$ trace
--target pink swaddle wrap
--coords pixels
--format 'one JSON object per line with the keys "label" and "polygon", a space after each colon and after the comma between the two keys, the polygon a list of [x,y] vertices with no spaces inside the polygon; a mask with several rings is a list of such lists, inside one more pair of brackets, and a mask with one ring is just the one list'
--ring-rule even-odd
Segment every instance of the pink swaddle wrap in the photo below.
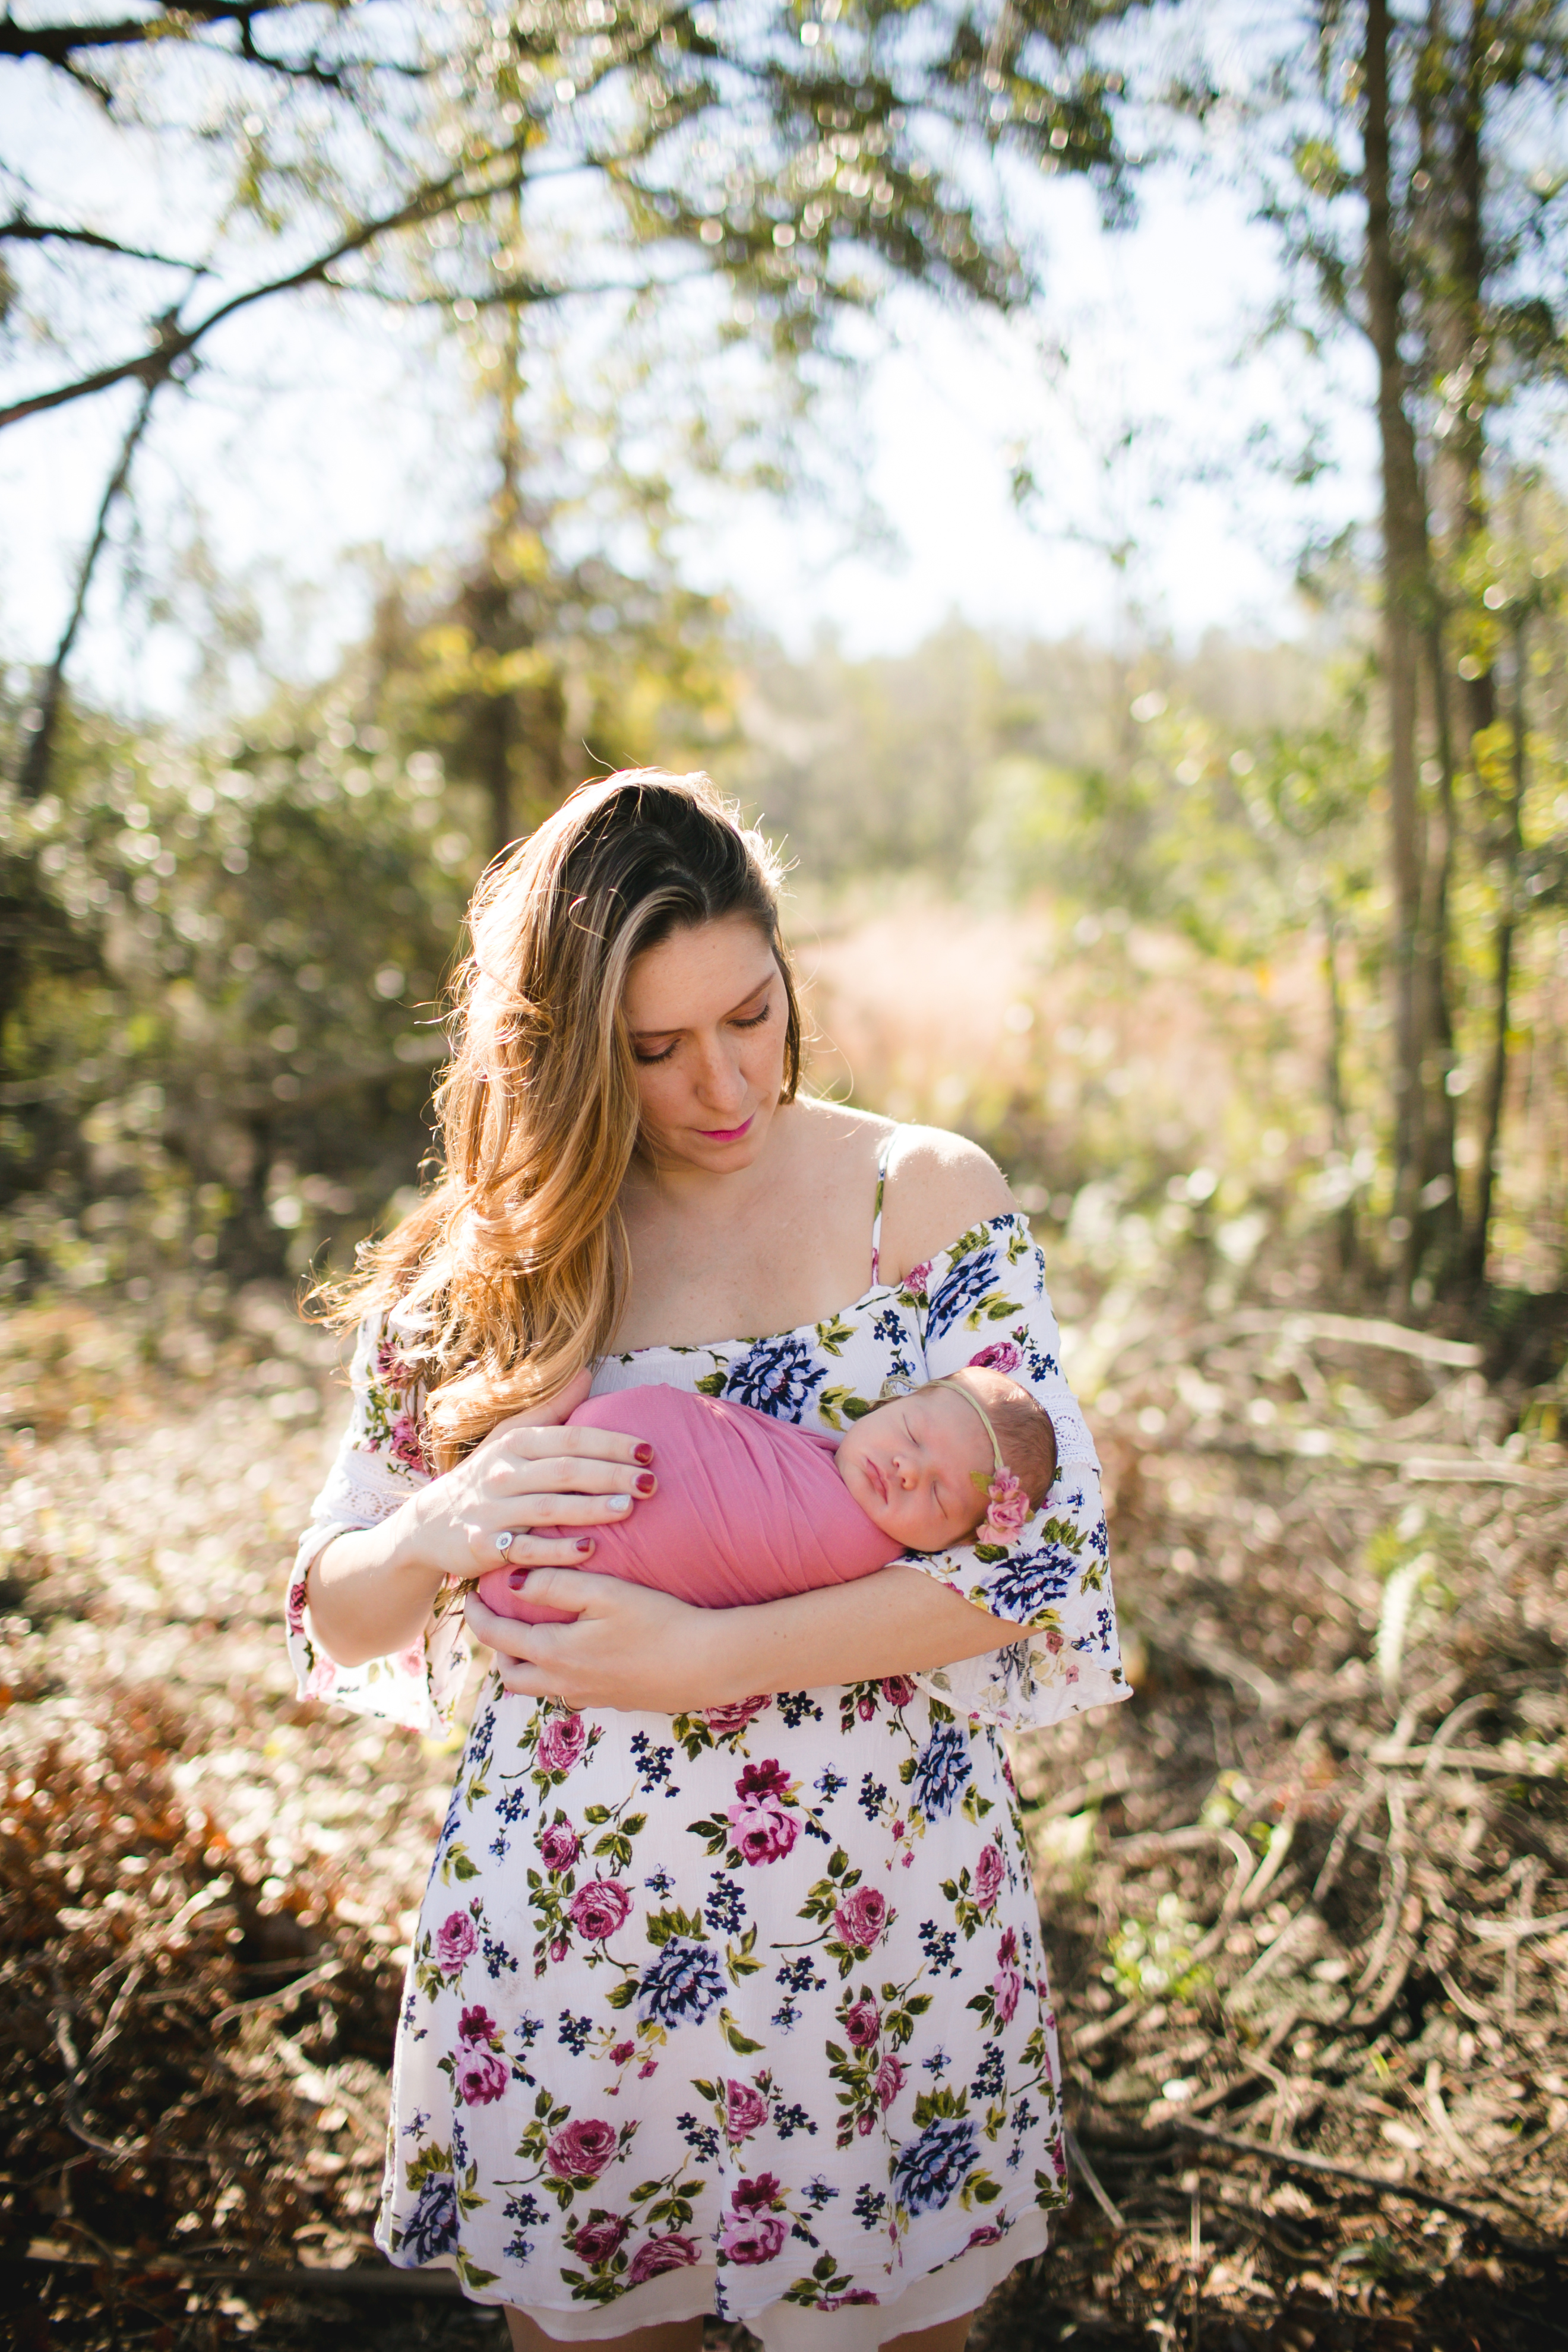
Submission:
{"label": "pink swaddle wrap", "polygon": [[[900,1558],[902,1547],[879,1528],[851,1496],[834,1467],[835,1442],[749,1408],[670,1387],[649,1385],[590,1398],[569,1416],[569,1425],[613,1429],[652,1444],[659,1488],[624,1521],[594,1528],[596,1549],[584,1570],[658,1589],[695,1605],[720,1609],[769,1601],[861,1579]],[[479,1596],[495,1612],[527,1622],[570,1622],[571,1612],[528,1601],[525,1591],[512,1589],[510,1569],[499,1568],[479,1580]],[[574,1532],[540,1528],[540,1535]]]}

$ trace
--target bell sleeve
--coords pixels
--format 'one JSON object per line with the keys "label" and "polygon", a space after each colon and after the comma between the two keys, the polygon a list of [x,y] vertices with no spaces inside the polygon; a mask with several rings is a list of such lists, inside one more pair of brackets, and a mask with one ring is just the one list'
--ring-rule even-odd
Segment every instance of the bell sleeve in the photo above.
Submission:
{"label": "bell sleeve", "polygon": [[1058,1452],[1056,1479],[1042,1505],[1010,1542],[975,1544],[907,1559],[955,1593],[1020,1629],[1015,1643],[913,1677],[921,1687],[958,1713],[1013,1728],[1047,1726],[1074,1712],[1131,1696],[1121,1662],[1098,1459],[1086,1423],[1059,1366],[1060,1338],[1047,1290],[1045,1259],[1024,1216],[1015,1212],[974,1227],[942,1254],[910,1271],[899,1294],[900,1305],[914,1313],[929,1379],[936,1380],[971,1364],[992,1367],[1028,1389],[1052,1420]]}
{"label": "bell sleeve", "polygon": [[395,1331],[383,1316],[372,1316],[359,1327],[351,1369],[352,1407],[348,1426],[299,1545],[288,1588],[286,1608],[287,1643],[300,1696],[331,1701],[354,1712],[379,1716],[426,1734],[443,1736],[450,1732],[466,1675],[468,1650],[460,1610],[431,1621],[419,1642],[399,1653],[345,1668],[331,1658],[314,1633],[307,1600],[307,1576],[311,1564],[338,1535],[379,1525],[431,1478],[423,1446],[423,1397],[415,1376],[400,1357]]}

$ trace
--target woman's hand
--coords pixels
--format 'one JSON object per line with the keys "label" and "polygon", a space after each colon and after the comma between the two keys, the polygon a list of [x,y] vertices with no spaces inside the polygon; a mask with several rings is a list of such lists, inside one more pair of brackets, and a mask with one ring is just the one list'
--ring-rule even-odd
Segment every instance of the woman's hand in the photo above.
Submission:
{"label": "woman's hand", "polygon": [[[626,1517],[637,1503],[658,1489],[651,1446],[620,1432],[540,1424],[536,1414],[523,1414],[498,1424],[466,1460],[412,1496],[396,1516],[402,1523],[397,1549],[404,1559],[417,1560],[439,1579],[473,1580],[505,1561],[521,1568],[585,1564],[595,1550],[591,1534],[533,1535],[534,1528],[582,1529]],[[569,1392],[545,1411],[572,1410],[582,1397]],[[503,1555],[498,1539],[505,1533],[513,1538]]]}
{"label": "woman's hand", "polygon": [[897,1564],[857,1581],[752,1606],[707,1611],[618,1580],[565,1570],[541,1570],[527,1580],[530,1600],[577,1613],[571,1623],[529,1624],[495,1614],[471,1591],[465,1603],[469,1629],[496,1654],[503,1687],[533,1697],[560,1697],[574,1709],[681,1713],[729,1704],[755,1694],[813,1688],[931,1669],[1001,1647],[1018,1637],[1019,1629],[965,1601],[913,1567]]}
{"label": "woman's hand", "polygon": [[540,1570],[530,1576],[526,1589],[528,1600],[577,1613],[572,1622],[531,1624],[495,1613],[471,1591],[466,1600],[469,1632],[496,1653],[497,1672],[505,1689],[523,1696],[563,1699],[573,1709],[642,1711],[675,1714],[716,1703],[710,1637],[723,1620],[739,1612],[701,1610],[651,1588],[568,1569]]}
{"label": "woman's hand", "polygon": [[[307,1591],[315,1637],[336,1663],[348,1667],[405,1649],[419,1640],[445,1580],[469,1581],[507,1561],[525,1567],[588,1562],[594,1552],[593,1527],[624,1518],[658,1486],[650,1446],[619,1432],[542,1425],[537,1412],[503,1422],[454,1470],[426,1483],[381,1525],[337,1537],[310,1569]],[[574,1389],[543,1411],[569,1412],[582,1398]],[[530,1532],[537,1527],[582,1530],[546,1538]],[[503,1553],[499,1539],[512,1537]]]}

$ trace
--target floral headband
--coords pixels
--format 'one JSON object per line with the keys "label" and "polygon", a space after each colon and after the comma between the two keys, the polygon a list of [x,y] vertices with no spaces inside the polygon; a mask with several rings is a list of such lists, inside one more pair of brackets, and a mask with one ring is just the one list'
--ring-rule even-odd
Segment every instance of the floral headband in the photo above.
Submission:
{"label": "floral headband", "polygon": [[988,1512],[975,1531],[975,1541],[1006,1546],[1015,1538],[1034,1510],[1022,1482],[1006,1467],[994,1424],[986,1410],[968,1389],[961,1385],[956,1377],[949,1374],[931,1385],[950,1386],[970,1404],[983,1423],[992,1446],[994,1470],[989,1480],[981,1473],[971,1473],[975,1485],[988,1496]]}

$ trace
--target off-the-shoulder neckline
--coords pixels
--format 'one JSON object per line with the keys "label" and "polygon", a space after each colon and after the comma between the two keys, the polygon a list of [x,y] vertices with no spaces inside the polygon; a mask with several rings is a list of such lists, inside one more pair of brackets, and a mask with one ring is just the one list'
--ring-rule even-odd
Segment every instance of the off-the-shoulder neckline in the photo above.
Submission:
{"label": "off-the-shoulder neckline", "polygon": [[[781,1331],[688,1343],[655,1343],[627,1351],[609,1350],[602,1360],[629,1363],[649,1356],[701,1354],[757,1347],[816,1334],[821,1325],[848,1318],[878,1298],[896,1297],[906,1288],[904,1283],[875,1283],[852,1302],[826,1316],[808,1320]],[[982,1223],[989,1234],[1013,1223],[1029,1231],[1026,1213],[1016,1209],[970,1225],[952,1242],[921,1263],[929,1270],[936,1268],[943,1260],[951,1259],[963,1240]]]}

